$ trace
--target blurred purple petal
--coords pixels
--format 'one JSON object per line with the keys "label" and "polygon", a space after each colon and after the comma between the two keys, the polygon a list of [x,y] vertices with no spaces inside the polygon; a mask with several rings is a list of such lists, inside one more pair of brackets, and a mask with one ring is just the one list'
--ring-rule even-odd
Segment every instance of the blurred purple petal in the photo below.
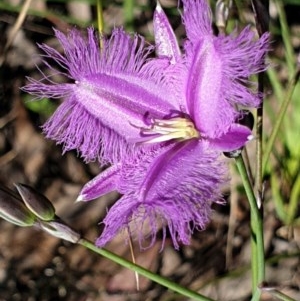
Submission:
{"label": "blurred purple petal", "polygon": [[230,36],[220,36],[215,39],[215,47],[222,59],[223,65],[223,83],[226,88],[224,91],[224,99],[230,103],[244,106],[257,107],[260,103],[263,97],[250,88],[255,88],[255,84],[249,80],[250,76],[266,70],[267,66],[264,61],[266,54],[269,49],[269,34],[267,33],[257,40],[255,34],[251,29],[249,25],[239,35],[235,30]]}

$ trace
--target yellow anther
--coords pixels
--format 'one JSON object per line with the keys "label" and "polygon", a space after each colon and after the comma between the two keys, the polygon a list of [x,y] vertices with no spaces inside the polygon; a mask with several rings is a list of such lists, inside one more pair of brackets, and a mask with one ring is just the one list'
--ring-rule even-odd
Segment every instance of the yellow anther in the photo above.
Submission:
{"label": "yellow anther", "polygon": [[149,139],[144,141],[144,143],[156,143],[175,139],[182,140],[187,140],[195,138],[200,138],[200,134],[195,127],[193,122],[186,118],[178,117],[166,120],[160,119],[153,119],[150,128],[141,128],[141,133],[145,136],[149,135]]}

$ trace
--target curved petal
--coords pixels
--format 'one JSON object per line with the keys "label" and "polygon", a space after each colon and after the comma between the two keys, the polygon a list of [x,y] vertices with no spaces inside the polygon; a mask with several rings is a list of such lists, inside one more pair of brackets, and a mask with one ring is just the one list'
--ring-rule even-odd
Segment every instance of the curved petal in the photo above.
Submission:
{"label": "curved petal", "polygon": [[188,110],[198,129],[202,134],[211,138],[215,138],[224,134],[235,119],[237,114],[235,110],[228,102],[224,100],[223,94],[226,87],[222,84],[224,83],[223,64],[222,60],[215,48],[212,38],[206,37],[208,38],[203,39],[196,45],[190,44],[186,50],[187,52],[187,62],[189,66],[189,73],[186,85],[186,97]]}
{"label": "curved petal", "polygon": [[249,87],[249,77],[265,69],[264,58],[268,48],[268,35],[264,35],[261,39],[257,41],[253,40],[254,34],[247,27],[241,34],[236,37],[232,35],[228,37],[212,37],[199,38],[198,42],[189,42],[185,44],[186,54],[186,59],[189,70],[189,74],[186,85],[187,105],[189,112],[193,119],[199,131],[210,138],[219,138],[228,131],[229,126],[234,122],[238,115],[236,110],[237,106],[258,106],[261,100],[261,95],[252,91]]}
{"label": "curved petal", "polygon": [[147,180],[142,181],[141,191],[146,190],[145,199],[151,199],[160,198],[166,200],[178,199],[178,201],[183,201],[184,198],[199,205],[211,200],[216,201],[220,196],[220,187],[225,180],[226,169],[218,159],[219,153],[210,150],[206,144],[196,139],[190,140],[172,145],[155,157],[147,169]]}
{"label": "curved petal", "polygon": [[103,233],[97,241],[97,245],[103,246],[121,230],[127,228],[131,224],[135,225],[131,229],[136,232],[141,248],[149,235],[150,237],[149,247],[154,243],[157,231],[161,228],[163,229],[163,244],[166,237],[166,229],[168,228],[175,248],[179,249],[179,243],[188,244],[194,229],[202,229],[208,223],[211,210],[211,203],[221,200],[221,187],[226,181],[224,166],[217,159],[218,153],[209,152],[205,145],[194,140],[187,142],[168,146],[149,153],[138,159],[124,164],[120,180],[123,196],[109,211],[103,222],[105,226]]}
{"label": "curved petal", "polygon": [[[151,202],[143,203],[138,202],[138,195],[122,196],[118,202],[111,207],[103,222],[105,226],[104,230],[96,242],[97,246],[102,247],[116,236],[121,230],[129,229],[132,237],[136,237],[140,245],[140,249],[146,249],[152,247],[155,241],[157,233],[161,228],[163,232],[162,243],[162,249],[165,242],[168,228],[175,248],[179,250],[179,242],[188,245],[194,226],[189,225],[189,221],[193,222],[194,218],[192,210],[187,202],[167,202],[158,199]],[[201,223],[205,224],[208,220],[207,219],[210,212],[210,207],[202,209]]]}
{"label": "curved petal", "polygon": [[76,201],[87,201],[98,198],[112,191],[118,190],[117,189],[117,184],[120,170],[121,166],[119,163],[108,168],[90,181],[84,185]]}
{"label": "curved petal", "polygon": [[[124,154],[135,152],[134,146],[131,151],[126,142],[140,138],[140,127],[144,126],[145,116],[161,119],[179,108],[171,104],[176,104],[175,97],[165,85],[165,76],[160,69],[164,67],[164,63],[160,64],[145,64],[149,62],[148,55],[153,49],[144,47],[144,39],[136,35],[133,39],[121,29],[115,29],[109,40],[103,39],[103,48],[100,52],[98,39],[92,29],[88,29],[88,37],[87,41],[77,30],[72,30],[67,36],[56,30],[56,35],[64,48],[65,56],[61,55],[55,50],[47,46],[41,46],[45,53],[47,58],[52,59],[65,71],[64,75],[74,80],[75,84],[57,84],[45,75],[42,81],[31,80],[24,90],[40,97],[66,97],[64,102],[45,125],[44,130],[48,137],[64,145],[64,151],[76,148],[87,161],[98,159],[104,163],[111,163],[118,162]],[[50,64],[45,62],[51,68]]]}
{"label": "curved petal", "polygon": [[81,104],[88,112],[100,120],[103,125],[113,129],[117,133],[128,141],[140,137],[140,127],[145,126],[144,120],[146,116],[161,119],[176,108],[166,101],[168,98],[168,90],[162,91],[160,87],[148,81],[136,77],[134,82],[132,75],[129,79],[103,74],[98,73],[85,78],[77,82],[74,91],[77,102]]}
{"label": "curved petal", "polygon": [[250,129],[248,127],[238,124],[232,124],[228,131],[223,135],[222,136],[215,139],[210,139],[208,140],[211,147],[216,150],[224,152],[228,152],[240,149],[242,147],[249,141],[253,139],[252,133]]}
{"label": "curved petal", "polygon": [[248,79],[253,75],[266,69],[264,59],[269,47],[268,39],[269,35],[265,34],[258,40],[255,39],[255,35],[248,26],[240,33],[235,32],[228,36],[215,36],[212,31],[211,26],[211,12],[206,0],[183,0],[184,9],[183,18],[187,33],[188,40],[185,44],[186,58],[189,74],[186,85],[187,105],[190,113],[200,132],[205,135],[213,139],[219,138],[226,133],[231,123],[233,123],[237,117],[236,106],[258,106],[261,101],[261,95],[251,90],[251,81]]}

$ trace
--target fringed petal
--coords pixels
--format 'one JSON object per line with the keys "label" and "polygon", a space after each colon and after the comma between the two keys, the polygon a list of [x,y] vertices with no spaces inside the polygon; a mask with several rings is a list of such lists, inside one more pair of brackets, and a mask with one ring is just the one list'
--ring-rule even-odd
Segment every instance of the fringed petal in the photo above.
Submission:
{"label": "fringed petal", "polygon": [[[52,85],[46,84],[39,80],[36,80],[32,78],[27,78],[29,82],[29,84],[21,88],[23,91],[36,96],[36,99],[49,98],[54,98],[52,99],[66,97],[71,93],[73,85],[71,84],[63,83],[65,84],[58,84],[56,83]],[[50,76],[43,78],[50,82]]]}
{"label": "fringed petal", "polygon": [[211,138],[215,138],[221,136],[226,133],[229,127],[234,121],[237,114],[235,109],[229,102],[224,99],[224,90],[227,88],[224,84],[223,61],[219,54],[214,47],[213,40],[210,36],[200,40],[197,45],[191,44],[186,48],[187,54],[186,58],[189,72],[185,90],[186,90],[186,94],[187,108],[199,131],[205,136]]}
{"label": "fringed petal", "polygon": [[[146,190],[145,199],[149,198],[151,199],[160,198],[166,200],[170,200],[178,198],[178,201],[183,201],[184,198],[188,199],[191,203],[194,202],[199,205],[209,200],[216,201],[220,196],[220,189],[225,180],[226,169],[218,159],[219,153],[210,151],[207,144],[200,140],[195,139],[179,143],[178,142],[169,147],[154,158],[150,163],[147,169],[147,179],[142,182],[141,191]],[[153,176],[154,181],[150,180]],[[157,159],[159,163],[156,163]]]}
{"label": "fringed petal", "polygon": [[[260,39],[256,40],[254,32],[248,26],[239,35],[235,32],[229,36],[214,36],[212,32],[207,29],[212,19],[207,15],[210,11],[206,1],[202,0],[197,1],[189,0],[184,0],[185,11],[183,17],[187,29],[188,40],[185,44],[185,57],[189,72],[186,84],[187,105],[189,112],[201,133],[210,138],[217,139],[224,135],[228,131],[230,126],[236,119],[238,115],[236,110],[240,106],[246,106],[257,107],[261,101],[261,95],[251,89],[254,84],[250,80],[251,76],[266,69],[266,65],[264,59],[269,47],[268,42],[269,34],[264,34]],[[200,21],[205,15],[206,22],[202,21],[194,24],[190,21],[195,19],[197,15],[201,15]],[[198,37],[196,34],[198,29]]]}
{"label": "fringed petal", "polygon": [[79,79],[87,75],[95,73],[100,70],[100,59],[99,61],[100,53],[100,43],[95,33],[93,28],[88,28],[88,35],[87,40],[84,36],[79,30],[73,29],[66,36],[61,32],[57,30],[54,30],[56,36],[63,48],[64,52],[64,56],[57,54],[56,56],[54,50],[47,46],[43,45],[42,49],[48,56],[48,57],[53,59],[66,69],[70,75],[74,79]]}
{"label": "fringed petal", "polygon": [[195,228],[195,225],[190,225],[190,222],[196,222],[195,217],[197,214],[201,221],[203,227],[208,221],[208,217],[211,211],[210,206],[203,208],[196,214],[191,210],[196,208],[190,208],[190,204],[184,201],[180,202],[176,200],[170,202],[163,200],[156,199],[146,203],[139,203],[137,195],[124,196],[114,205],[110,209],[107,215],[103,221],[105,227],[101,235],[96,242],[97,246],[102,247],[116,236],[121,231],[126,229],[130,231],[130,236],[138,240],[141,249],[146,249],[151,247],[155,243],[157,232],[162,230],[162,244],[161,249],[163,249],[165,241],[167,237],[167,233],[169,233],[173,242],[175,248],[178,249],[181,243],[187,245],[189,244],[191,236]]}
{"label": "fringed petal", "polygon": [[197,42],[206,36],[212,36],[213,34],[211,25],[212,21],[212,13],[209,6],[207,0],[182,0],[184,9],[182,19],[186,29],[187,37],[192,43]]}
{"label": "fringed petal", "polygon": [[169,103],[170,107],[176,108],[177,110],[182,112],[187,113],[186,106],[185,95],[185,91],[183,87],[187,79],[188,70],[184,60],[182,57],[178,57],[176,63],[172,64],[168,58],[159,58],[152,60],[148,61],[143,68],[143,70],[150,74],[152,74],[153,78],[160,78],[159,87],[165,92],[161,92],[166,96],[165,101]]}
{"label": "fringed petal", "polygon": [[184,143],[177,144],[145,154],[138,159],[129,161],[124,164],[121,171],[120,183],[123,196],[110,210],[103,222],[105,226],[103,233],[97,241],[98,246],[102,246],[110,240],[121,230],[127,228],[131,224],[135,225],[129,229],[135,229],[141,248],[145,248],[144,237],[150,237],[149,247],[155,242],[157,230],[163,229],[163,245],[166,238],[167,228],[170,234],[175,248],[179,248],[179,243],[188,244],[194,229],[203,229],[209,220],[212,202],[222,202],[220,190],[226,181],[226,173],[224,167],[217,158],[219,153],[212,153],[207,150],[205,145],[196,140]]}
{"label": "fringed petal", "polygon": [[168,95],[168,90],[163,94],[159,87],[150,83],[140,79],[138,83],[134,81],[132,77],[130,79],[117,77],[103,74],[94,74],[76,83],[76,87],[74,90],[77,102],[83,106],[87,112],[99,119],[104,126],[111,128],[127,141],[131,141],[140,137],[140,128],[145,127],[145,117],[162,119],[164,116],[168,115],[177,108],[173,106],[164,99],[164,95]]}
{"label": "fringed petal", "polygon": [[[124,154],[135,152],[135,146],[129,150],[127,142],[139,140],[141,128],[145,126],[145,118],[156,118],[161,119],[180,109],[177,105],[176,95],[166,88],[166,77],[161,71],[165,65],[149,63],[148,55],[152,48],[145,48],[144,39],[136,34],[133,39],[121,29],[115,29],[109,41],[103,38],[103,49],[99,50],[99,42],[93,30],[89,28],[87,41],[77,30],[73,30],[66,36],[57,30],[55,33],[65,52],[64,56],[46,45],[40,47],[46,52],[45,58],[52,59],[64,70],[66,75],[74,80],[74,84],[55,84],[50,77],[43,74],[44,78],[40,81],[30,79],[30,83],[23,90],[40,97],[65,97],[65,102],[43,127],[48,138],[53,139],[64,145],[64,150],[77,149],[86,161],[97,159],[103,163],[114,163],[120,161]],[[49,68],[51,65],[45,62]]]}
{"label": "fringed petal", "polygon": [[104,164],[114,162],[118,162],[122,157],[129,156],[135,152],[135,147],[131,146],[111,128],[104,127],[99,119],[95,117],[87,111],[77,102],[74,96],[65,100],[43,126],[43,130],[47,138],[57,141],[58,144],[62,144],[64,152],[76,149],[84,159],[87,162],[97,160]]}
{"label": "fringed petal", "polygon": [[251,86],[255,86],[253,82],[248,80],[251,76],[267,69],[267,65],[265,63],[265,56],[269,49],[269,33],[264,34],[261,38],[255,40],[255,34],[248,25],[239,35],[235,32],[228,36],[220,36],[216,38],[214,42],[216,51],[219,55],[222,61],[223,80],[224,90],[224,97],[229,103],[245,106],[256,107],[260,104],[262,97],[256,92],[251,90]]}

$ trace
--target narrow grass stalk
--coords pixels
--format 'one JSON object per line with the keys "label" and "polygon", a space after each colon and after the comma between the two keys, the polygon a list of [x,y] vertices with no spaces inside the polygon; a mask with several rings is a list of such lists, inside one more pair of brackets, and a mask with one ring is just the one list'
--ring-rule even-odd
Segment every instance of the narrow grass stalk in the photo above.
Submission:
{"label": "narrow grass stalk", "polygon": [[263,158],[263,163],[262,167],[263,173],[265,172],[267,163],[268,161],[277,136],[284,117],[287,110],[288,106],[289,105],[298,80],[300,75],[300,71],[299,67],[298,67],[292,78],[289,83],[287,90],[286,96],[281,105],[278,116],[275,123],[270,136],[267,142]]}
{"label": "narrow grass stalk", "polygon": [[[80,27],[86,27],[90,25],[90,21],[83,21],[70,16],[66,16],[65,14],[52,11],[48,10],[42,11],[30,8],[27,12],[27,15],[41,17],[39,18],[44,18],[48,20],[58,19],[63,21],[69,24],[75,24]],[[8,2],[0,1],[0,10],[3,11],[10,12],[19,13],[23,10],[22,9],[23,6],[19,5],[10,5]],[[36,28],[35,27],[36,32],[51,34],[53,32],[49,29],[43,28],[44,29]]]}
{"label": "narrow grass stalk", "polygon": [[94,244],[85,239],[80,239],[78,243],[79,244],[104,257],[124,267],[128,268],[153,281],[165,287],[186,297],[192,298],[192,300],[199,301],[214,301],[214,300],[199,294],[193,291],[183,287],[165,278],[153,273],[146,269],[129,261],[128,261],[121,257],[105,249],[96,247]]}
{"label": "narrow grass stalk", "polygon": [[[257,241],[256,241],[254,232],[253,228],[254,228],[253,220],[252,217],[250,222],[251,236],[251,242],[250,240],[251,246],[251,267],[252,285],[252,291],[255,295],[257,292],[257,286],[259,282],[258,279],[258,264]],[[252,300],[256,300],[255,298]]]}
{"label": "narrow grass stalk", "polygon": [[97,23],[98,29],[100,36],[102,36],[104,27],[103,13],[102,0],[97,0]]}
{"label": "narrow grass stalk", "polygon": [[271,294],[280,300],[287,301],[296,301],[296,300],[288,296],[277,290],[273,290]]}
{"label": "narrow grass stalk", "polygon": [[284,95],[284,89],[283,85],[280,81],[279,79],[279,75],[275,68],[269,68],[266,73],[267,73],[269,81],[272,88],[274,94],[277,100],[283,99]]}
{"label": "narrow grass stalk", "polygon": [[297,213],[297,208],[299,203],[300,187],[300,175],[299,173],[294,183],[290,196],[290,200],[288,206],[287,212],[288,222],[290,224],[292,224],[294,220]]}
{"label": "narrow grass stalk", "polygon": [[[255,179],[255,189],[257,196],[257,198],[261,198],[262,194],[263,170],[262,166],[263,148],[263,101],[258,109],[257,107],[256,116],[257,116],[256,129],[256,165],[255,172],[256,170]],[[259,86],[259,92],[263,93],[263,74],[259,74],[258,84]]]}
{"label": "narrow grass stalk", "polygon": [[259,283],[263,282],[265,275],[265,267],[264,248],[263,227],[263,223],[262,212],[258,207],[256,199],[249,177],[248,178],[246,167],[243,159],[241,155],[236,158],[236,164],[242,180],[249,203],[250,207],[251,217],[251,239],[252,253],[251,257],[252,265],[252,279],[254,283],[252,283],[253,292],[254,296],[258,296],[251,300],[254,301],[259,300],[259,293],[257,293]]}
{"label": "narrow grass stalk", "polygon": [[288,223],[288,217],[285,206],[283,197],[281,193],[280,184],[280,180],[277,174],[273,173],[272,172],[270,180],[272,193],[275,210],[278,216],[284,223]]}
{"label": "narrow grass stalk", "polygon": [[1,67],[5,59],[7,51],[8,51],[14,40],[27,15],[27,13],[31,4],[32,0],[25,0],[24,4],[23,4],[20,12],[17,19],[12,28],[8,36],[8,39],[4,47],[3,54],[4,52],[3,56],[0,57],[0,65]]}
{"label": "narrow grass stalk", "polygon": [[[255,192],[257,197],[256,199],[261,202],[263,201],[262,190],[262,182],[263,176],[262,169],[263,135],[263,101],[257,109],[256,134],[256,164],[255,187]],[[269,0],[251,0],[255,18],[257,31],[260,37],[265,33],[269,31],[269,21],[270,17],[269,12]],[[263,95],[264,89],[264,73],[260,73],[258,76],[258,92]]]}
{"label": "narrow grass stalk", "polygon": [[295,70],[294,59],[294,52],[293,47],[291,42],[292,40],[290,35],[289,26],[287,22],[287,20],[284,8],[283,1],[281,0],[276,0],[275,3],[278,12],[280,25],[281,27],[282,37],[285,49],[286,62],[288,67],[289,74],[294,74]]}

